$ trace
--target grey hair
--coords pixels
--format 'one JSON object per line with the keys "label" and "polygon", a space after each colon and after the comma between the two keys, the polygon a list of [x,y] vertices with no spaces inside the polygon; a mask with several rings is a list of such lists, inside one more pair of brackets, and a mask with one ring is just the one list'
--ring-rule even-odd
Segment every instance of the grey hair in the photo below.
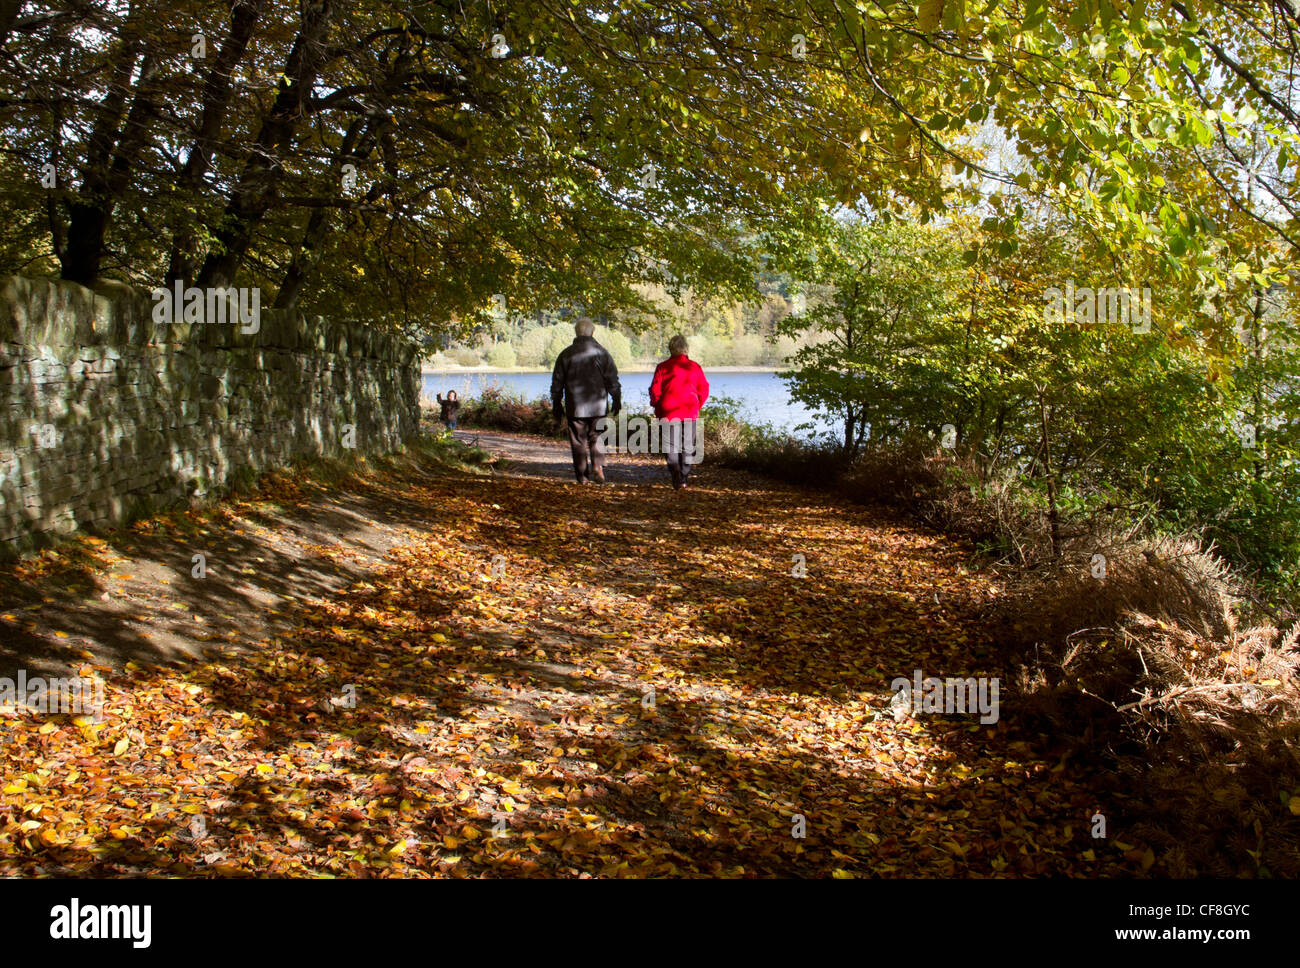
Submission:
{"label": "grey hair", "polygon": [[577,336],[582,337],[589,337],[593,335],[595,327],[595,322],[589,317],[583,316],[578,318],[575,324],[575,331]]}
{"label": "grey hair", "polygon": [[671,355],[685,354],[688,349],[688,343],[686,337],[680,333],[672,337],[669,342],[669,351]]}

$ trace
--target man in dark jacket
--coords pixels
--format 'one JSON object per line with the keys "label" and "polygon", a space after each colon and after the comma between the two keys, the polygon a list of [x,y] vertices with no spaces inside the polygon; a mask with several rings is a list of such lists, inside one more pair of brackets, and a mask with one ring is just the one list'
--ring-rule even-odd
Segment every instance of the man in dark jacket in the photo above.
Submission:
{"label": "man in dark jacket", "polygon": [[[557,421],[563,415],[567,420],[575,473],[578,483],[604,483],[603,470],[605,455],[602,433],[605,415],[617,415],[621,407],[621,389],[616,366],[609,352],[593,338],[594,322],[586,316],[578,318],[575,328],[576,337],[571,345],[561,352],[555,363],[551,391],[553,413]],[[607,411],[607,397],[612,398],[612,405]]]}

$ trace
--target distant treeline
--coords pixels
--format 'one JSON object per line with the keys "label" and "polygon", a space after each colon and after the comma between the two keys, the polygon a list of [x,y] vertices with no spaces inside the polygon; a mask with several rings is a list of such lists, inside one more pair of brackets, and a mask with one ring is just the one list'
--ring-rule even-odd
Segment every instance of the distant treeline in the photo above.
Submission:
{"label": "distant treeline", "polygon": [[[783,281],[774,279],[761,282],[762,301],[745,303],[706,299],[687,291],[676,299],[660,286],[638,286],[640,293],[658,308],[655,314],[633,315],[625,313],[592,314],[599,322],[595,336],[621,366],[653,363],[666,357],[668,340],[677,332],[687,335],[690,345],[689,355],[703,365],[784,366],[796,351],[818,339],[815,333],[796,337],[779,333],[779,323],[799,307]],[[551,367],[559,353],[573,341],[573,314],[539,313],[535,317],[504,320],[464,342],[454,343],[426,359],[431,366]]]}

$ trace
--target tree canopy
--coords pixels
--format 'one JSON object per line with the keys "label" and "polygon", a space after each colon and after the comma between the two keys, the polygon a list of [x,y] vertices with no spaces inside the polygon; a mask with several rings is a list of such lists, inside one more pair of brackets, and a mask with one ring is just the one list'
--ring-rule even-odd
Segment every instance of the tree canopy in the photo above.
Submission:
{"label": "tree canopy", "polygon": [[[926,0],[920,3],[541,2],[509,7],[438,2],[126,2],[5,4],[0,12],[4,226],[0,258],[6,268],[88,282],[104,274],[151,286],[170,281],[264,286],[275,302],[435,329],[487,309],[498,292],[518,311],[564,302],[638,306],[634,280],[750,291],[758,258],[752,229],[807,220],[836,205],[925,220],[976,207],[1005,255],[1042,204],[1069,215],[1076,232],[1131,278],[1159,270],[1170,285],[1159,301],[1198,310],[1213,285],[1207,319],[1234,297],[1234,279],[1250,291],[1277,279],[1293,262],[1297,117],[1289,96],[1298,19],[1289,3]],[[994,164],[991,145],[1009,148]]]}

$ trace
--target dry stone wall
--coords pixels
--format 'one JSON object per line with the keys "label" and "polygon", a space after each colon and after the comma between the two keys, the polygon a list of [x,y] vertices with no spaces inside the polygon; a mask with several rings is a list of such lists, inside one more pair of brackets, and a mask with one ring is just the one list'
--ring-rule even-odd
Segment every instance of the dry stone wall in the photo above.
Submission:
{"label": "dry stone wall", "polygon": [[90,289],[66,282],[10,276],[0,283],[0,551],[25,551],[53,535],[123,523],[130,515],[206,496],[243,472],[258,472],[299,457],[394,451],[418,431],[420,371],[416,345],[364,325],[263,309],[255,326],[231,323],[157,323],[152,296],[113,282]]}

